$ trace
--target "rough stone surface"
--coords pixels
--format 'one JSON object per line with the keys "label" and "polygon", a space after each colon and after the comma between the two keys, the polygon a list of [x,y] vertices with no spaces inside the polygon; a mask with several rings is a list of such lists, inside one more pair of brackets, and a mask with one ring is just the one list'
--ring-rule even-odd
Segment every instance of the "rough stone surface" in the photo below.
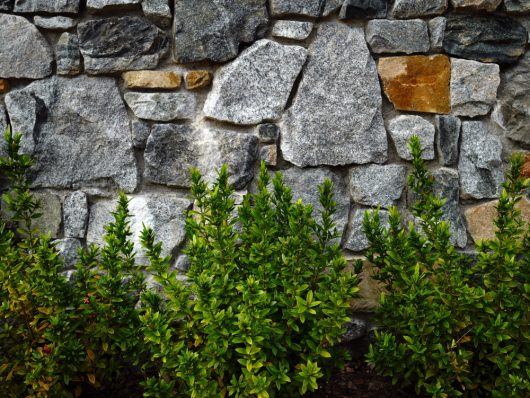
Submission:
{"label": "rough stone surface", "polygon": [[459,118],[451,115],[437,115],[435,118],[435,123],[438,155],[440,164],[446,166],[452,166],[457,164],[459,151],[458,145],[461,127],[461,122]]}
{"label": "rough stone surface", "polygon": [[10,86],[8,81],[4,79],[0,79],[0,94],[2,94],[7,92],[10,90]]}
{"label": "rough stone surface", "polygon": [[524,162],[523,166],[521,170],[521,175],[525,178],[530,178],[530,153],[526,153],[524,157]]}
{"label": "rough stone surface", "polygon": [[451,63],[451,95],[452,113],[456,115],[473,117],[487,114],[495,103],[500,82],[499,67],[497,64],[487,64],[470,60],[452,58]]}
{"label": "rough stone surface", "polygon": [[142,9],[145,16],[151,21],[157,25],[163,28],[167,28],[171,26],[172,18],[171,10],[168,3],[168,0],[142,0]]}
{"label": "rough stone surface", "polygon": [[128,92],[123,96],[126,102],[137,118],[158,121],[171,121],[177,119],[191,119],[195,115],[196,105],[195,95],[186,92],[178,93],[146,93]]}
{"label": "rough stone surface", "polygon": [[79,23],[78,30],[81,51],[83,55],[86,71],[91,74],[108,73],[130,70],[154,69],[169,50],[169,40],[165,33],[153,24],[141,18],[133,16],[125,16],[123,17],[113,17],[102,19],[97,19]]}
{"label": "rough stone surface", "polygon": [[[7,126],[7,122],[6,111],[4,105],[0,104],[0,134],[3,134],[5,131]],[[0,147],[4,148],[4,142],[1,143]],[[2,156],[2,151],[0,148],[0,156]]]}
{"label": "rough stone surface", "polygon": [[55,30],[67,30],[72,28],[77,25],[77,19],[61,16],[48,17],[40,16],[34,16],[34,23],[35,25],[44,29]]}
{"label": "rough stone surface", "polygon": [[83,246],[79,239],[71,238],[66,238],[64,239],[55,240],[56,247],[63,260],[65,269],[73,269],[76,265],[79,260],[78,250]]}
{"label": "rough stone surface", "polygon": [[19,13],[32,13],[36,12],[53,13],[71,13],[78,14],[80,5],[80,0],[15,0],[14,8],[14,12]]}
{"label": "rough stone surface", "polygon": [[100,11],[101,10],[105,10],[121,8],[131,8],[135,6],[140,4],[143,0],[87,0],[87,9]]}
{"label": "rough stone surface", "polygon": [[323,10],[322,15],[323,16],[328,16],[330,15],[339,9],[342,5],[344,1],[345,0],[326,0],[326,3]]}
{"label": "rough stone surface", "polygon": [[[351,229],[345,244],[344,247],[345,248],[352,251],[357,252],[363,251],[369,247],[369,242],[367,237],[364,232],[363,225],[364,214],[369,209],[356,209],[353,214],[350,221]],[[382,226],[387,227],[389,226],[389,212],[385,210],[380,210],[379,214]]]}
{"label": "rough stone surface", "polygon": [[38,79],[46,77],[52,73],[52,64],[54,59],[53,52],[49,44],[36,27],[25,18],[19,16],[4,14],[0,14],[0,55],[0,78],[19,78]]}
{"label": "rough stone surface", "polygon": [[437,17],[428,21],[429,34],[431,47],[431,51],[441,51],[443,48],[443,42],[447,20],[445,17]]}
{"label": "rough stone surface", "polygon": [[418,55],[414,56],[387,57],[380,58],[378,64],[378,71],[383,83],[384,91],[387,97],[397,110],[437,113],[448,113],[451,109],[449,87],[451,68],[449,58],[444,55],[435,55],[429,56]]}
{"label": "rough stone surface", "polygon": [[496,10],[499,5],[501,4],[502,0],[451,0],[453,7],[457,9],[476,10],[482,10],[491,12]]}
{"label": "rough stone surface", "polygon": [[373,164],[354,167],[350,170],[349,179],[350,190],[352,198],[356,203],[369,206],[380,206],[386,208],[396,204],[396,202],[401,197],[405,184],[407,170],[405,166],[393,164],[389,165],[376,165]]}
{"label": "rough stone surface", "polygon": [[275,143],[279,140],[280,130],[278,126],[274,124],[263,124],[258,127],[258,136],[261,143]]}
{"label": "rough stone surface", "polygon": [[199,168],[207,181],[214,181],[217,175],[217,171],[224,163],[228,165],[230,176],[229,181],[238,189],[242,188],[252,179],[254,162],[257,156],[257,138],[251,135],[224,130],[205,129],[197,130],[190,126],[169,124],[155,124],[152,128],[145,150],[145,178],[151,182],[181,187],[190,187],[189,167]]}
{"label": "rough stone surface", "polygon": [[285,159],[298,166],[337,165],[385,161],[387,153],[387,141],[381,113],[381,102],[380,89],[376,66],[366,46],[362,28],[352,28],[336,22],[322,24],[319,28],[315,39],[309,49],[309,59],[292,105],[284,118],[284,127],[282,131],[281,149]]}
{"label": "rough stone surface", "polygon": [[79,48],[79,41],[77,35],[69,32],[64,32],[59,38],[56,46],[57,74],[62,75],[68,75],[72,76],[81,73],[81,56]]}
{"label": "rough stone surface", "polygon": [[443,43],[443,48],[447,53],[455,56],[484,62],[507,63],[513,63],[524,53],[528,37],[528,33],[523,26],[511,18],[497,15],[483,16],[464,16],[448,18]]}
{"label": "rough stone surface", "polygon": [[[382,293],[385,292],[385,288],[382,283],[374,279],[377,269],[374,265],[362,258],[363,262],[363,267],[361,273],[359,274],[360,282],[358,286],[360,290],[360,297],[351,302],[351,307],[353,311],[373,312],[379,305],[379,301]],[[349,268],[353,271],[353,267]]]}
{"label": "rough stone surface", "polygon": [[385,18],[387,13],[387,0],[345,0],[341,8],[339,16],[340,19],[361,18]]}
{"label": "rough stone surface", "polygon": [[191,263],[189,257],[185,254],[181,254],[177,259],[175,263],[175,268],[180,271],[182,272],[186,272],[190,269]]}
{"label": "rough stone surface", "polygon": [[530,10],[530,1],[528,0],[504,0],[504,7],[508,13],[509,12],[517,13],[524,12],[529,12]]}
{"label": "rough stone surface", "polygon": [[216,62],[223,62],[235,58],[239,52],[240,43],[249,43],[264,35],[266,31],[268,23],[266,0],[234,0],[230,1],[218,0],[180,0],[175,3],[174,31],[175,35],[175,60],[179,63],[187,63],[208,60]]}
{"label": "rough stone surface", "polygon": [[22,150],[33,156],[33,185],[39,187],[71,188],[112,186],[131,191],[135,189],[138,179],[135,159],[132,149],[127,113],[114,79],[106,77],[94,77],[81,76],[73,78],[55,77],[33,83],[20,90],[13,91],[6,96],[6,105],[14,130],[24,132]]}
{"label": "rough stone surface", "polygon": [[61,217],[62,205],[59,196],[49,192],[43,191],[33,193],[35,197],[40,203],[39,213],[43,215],[33,221],[33,226],[37,228],[41,234],[49,234],[53,239],[59,236],[61,228]]}
{"label": "rough stone surface", "polygon": [[326,0],[270,0],[270,11],[272,16],[277,17],[289,15],[298,15],[312,17],[317,17],[321,15],[322,7]]}
{"label": "rough stone surface", "polygon": [[501,155],[502,151],[502,145],[499,138],[490,133],[488,126],[485,122],[477,121],[462,121],[460,157],[458,166],[460,175],[461,195],[464,198],[473,198],[477,199],[498,197],[501,190],[500,186],[503,181],[503,176]]}
{"label": "rough stone surface", "polygon": [[278,157],[278,153],[277,146],[276,144],[273,144],[269,145],[265,145],[260,148],[260,160],[266,162],[264,163],[268,166],[275,166],[277,165]]}
{"label": "rough stone surface", "polygon": [[85,237],[88,219],[88,208],[87,195],[81,191],[76,191],[65,198],[63,206],[63,214],[64,236],[68,238],[79,238],[84,239]]}
{"label": "rough stone surface", "polygon": [[264,39],[259,41],[241,53],[237,59],[218,70],[211,90],[204,106],[204,113],[209,117],[238,124],[258,124],[264,120],[279,119],[284,109],[293,85],[307,57],[307,52],[303,47],[283,45]]}
{"label": "rough stone surface", "polygon": [[405,19],[443,14],[447,8],[448,4],[448,0],[395,0],[394,4],[389,14],[391,18]]}
{"label": "rough stone surface", "polygon": [[14,0],[0,0],[0,11],[11,11],[13,10]]}
{"label": "rough stone surface", "polygon": [[365,336],[367,329],[367,325],[365,321],[361,319],[356,318],[352,318],[351,321],[344,323],[344,327],[347,331],[341,336],[340,340],[341,344],[350,343]]}
{"label": "rough stone surface", "polygon": [[127,88],[170,89],[177,89],[181,87],[182,77],[178,72],[168,71],[156,71],[145,70],[141,71],[130,71],[122,74],[122,78]]}
{"label": "rough stone surface", "polygon": [[211,72],[204,70],[194,70],[186,73],[186,88],[189,90],[199,90],[210,86],[213,77]]}
{"label": "rough stone surface", "polygon": [[[494,220],[497,215],[496,207],[498,204],[498,200],[488,202],[469,208],[465,212],[465,216],[470,234],[474,242],[477,243],[482,240],[490,240],[495,238],[495,233],[497,229],[494,224]],[[516,206],[517,209],[521,211],[521,216],[523,221],[526,226],[530,223],[530,202],[527,198],[523,198]]]}
{"label": "rough stone surface", "polygon": [[305,40],[311,34],[314,24],[310,22],[290,21],[278,20],[274,25],[272,32],[272,36],[296,40]]}
{"label": "rough stone surface", "polygon": [[133,146],[137,148],[144,149],[146,145],[146,143],[151,131],[151,127],[149,123],[143,120],[135,119],[131,122],[131,129],[133,144]]}
{"label": "rough stone surface", "polygon": [[388,127],[388,129],[396,148],[399,157],[406,160],[412,160],[412,156],[408,148],[408,145],[412,136],[415,135],[419,137],[422,149],[424,150],[422,157],[424,159],[430,160],[434,159],[434,148],[435,128],[433,124],[420,116],[412,115],[400,115],[390,120]]}
{"label": "rough stone surface", "polygon": [[427,52],[430,47],[428,28],[426,22],[420,19],[402,20],[393,20],[378,19],[369,21],[366,27],[366,40],[374,53],[404,53],[408,54],[415,53]]}

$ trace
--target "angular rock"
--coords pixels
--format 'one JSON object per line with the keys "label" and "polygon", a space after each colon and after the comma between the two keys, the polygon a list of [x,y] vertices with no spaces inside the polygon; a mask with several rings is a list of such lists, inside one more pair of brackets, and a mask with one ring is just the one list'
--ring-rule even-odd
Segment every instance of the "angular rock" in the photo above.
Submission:
{"label": "angular rock", "polygon": [[461,122],[458,117],[447,115],[436,115],[435,120],[435,126],[437,133],[437,147],[440,165],[450,166],[457,165],[459,150],[458,146],[461,127]]}
{"label": "angular rock", "polygon": [[13,10],[14,0],[0,0],[0,11],[11,11]]}
{"label": "angular rock", "polygon": [[2,94],[7,92],[10,90],[10,86],[8,81],[4,79],[0,79],[0,94]]}
{"label": "angular rock", "polygon": [[[497,216],[496,206],[498,205],[498,200],[488,202],[469,208],[465,212],[465,216],[470,234],[474,242],[477,243],[482,240],[490,240],[494,239],[497,228],[494,223],[494,220]],[[517,203],[516,208],[521,212],[521,216],[525,227],[527,227],[530,222],[530,202],[527,198],[523,198]]]}
{"label": "angular rock", "polygon": [[186,73],[186,88],[189,90],[197,90],[208,87],[212,81],[212,76],[211,72],[204,70],[196,70]]}
{"label": "angular rock", "polygon": [[390,12],[390,18],[406,19],[436,15],[440,15],[444,13],[448,6],[448,0],[395,0],[394,4]]}
{"label": "angular rock", "polygon": [[52,74],[52,64],[54,59],[53,52],[49,44],[36,27],[25,18],[19,16],[4,14],[0,14],[0,55],[0,78],[17,78],[40,79]]}
{"label": "angular rock", "polygon": [[369,19],[374,18],[385,18],[387,14],[387,0],[345,0],[341,8],[339,16],[340,19],[361,18],[365,18]]}
{"label": "angular rock", "polygon": [[412,156],[408,148],[408,145],[412,136],[415,135],[419,137],[423,152],[422,159],[430,160],[434,159],[434,146],[435,130],[434,125],[422,117],[414,115],[401,115],[391,119],[388,126],[388,130],[394,143],[399,157],[406,160],[412,160]]}
{"label": "angular rock", "polygon": [[121,8],[131,8],[140,4],[143,0],[87,0],[87,9],[94,11],[109,10]]}
{"label": "angular rock", "polygon": [[430,38],[431,50],[434,51],[441,51],[443,48],[443,42],[447,20],[445,17],[437,17],[428,21],[429,34]]}
{"label": "angular rock", "polygon": [[237,124],[258,124],[264,120],[279,119],[284,109],[296,78],[300,72],[307,56],[307,50],[302,47],[283,45],[264,39],[259,41],[241,53],[237,59],[222,67],[217,71],[213,86],[204,105],[204,113],[208,117]]}
{"label": "angular rock", "polygon": [[85,237],[88,219],[88,208],[87,195],[81,191],[76,191],[65,198],[63,206],[63,214],[64,236],[68,238],[79,238],[84,239]]}
{"label": "angular rock", "polygon": [[460,176],[461,194],[462,198],[473,198],[477,199],[498,197],[501,191],[501,185],[504,179],[503,177],[501,153],[502,153],[502,145],[499,139],[490,132],[486,123],[481,121],[464,121],[462,123],[460,155],[458,168]]}
{"label": "angular rock", "polygon": [[359,204],[370,206],[380,206],[386,208],[393,206],[400,198],[404,190],[407,170],[405,166],[393,164],[389,165],[377,165],[372,164],[368,165],[358,166],[351,169],[349,174],[350,190],[353,201]]}
{"label": "angular rock", "polygon": [[323,10],[321,15],[325,17],[330,15],[337,10],[342,6],[344,0],[327,0]]}
{"label": "angular rock", "polygon": [[385,57],[380,58],[378,64],[378,71],[383,83],[384,91],[387,97],[397,110],[437,113],[449,113],[451,109],[449,87],[451,68],[449,58],[444,55],[433,55],[429,56],[418,55],[414,56]]}
{"label": "angular rock", "polygon": [[266,0],[180,0],[175,3],[174,31],[175,35],[175,62],[180,63],[186,63],[204,61],[225,62],[238,56],[240,44],[252,42],[258,38],[263,37],[268,27],[268,18],[266,6]]}
{"label": "angular rock", "polygon": [[175,268],[180,271],[182,272],[186,272],[190,269],[191,263],[189,257],[185,254],[181,254],[177,259],[175,264]]}
{"label": "angular rock", "polygon": [[350,343],[365,336],[367,329],[367,325],[365,321],[361,319],[356,318],[352,318],[351,321],[344,323],[344,327],[347,331],[341,336],[340,340],[341,344]]}
{"label": "angular rock", "polygon": [[362,256],[363,263],[363,267],[360,274],[359,273],[360,282],[358,286],[360,290],[360,297],[352,301],[351,306],[352,310],[357,311],[372,312],[379,307],[380,301],[381,293],[386,292],[385,286],[380,282],[374,279],[377,272],[377,268],[363,257]]}
{"label": "angular rock", "polygon": [[33,185],[37,187],[55,187],[59,188],[104,187],[114,186],[129,192],[134,190],[138,181],[138,174],[130,136],[128,117],[115,80],[111,78],[79,76],[74,78],[54,77],[36,82],[20,90],[13,91],[6,96],[6,105],[14,130],[24,133],[22,145],[23,151],[33,156],[34,164],[32,169]]}
{"label": "angular rock", "polygon": [[229,181],[237,189],[241,189],[252,179],[254,163],[257,157],[257,147],[258,141],[256,137],[248,134],[223,130],[205,129],[197,130],[190,126],[170,124],[154,124],[145,149],[145,177],[148,181],[159,184],[188,188],[191,184],[189,168],[194,166],[200,170],[207,181],[215,181],[218,169],[224,164],[228,165],[230,176]]}
{"label": "angular rock", "polygon": [[526,153],[524,157],[524,162],[521,172],[522,177],[526,178],[530,178],[530,153]]}
{"label": "angular rock", "polygon": [[525,13],[530,11],[530,1],[526,0],[504,0],[504,8],[505,8],[507,12],[516,13]]}
{"label": "angular rock", "polygon": [[380,89],[376,66],[366,45],[362,28],[358,27],[353,28],[337,22],[328,22],[320,25],[315,39],[309,48],[309,59],[292,105],[283,119],[281,147],[284,158],[297,166],[338,165],[385,161],[387,154],[387,140],[382,118]]}
{"label": "angular rock", "polygon": [[498,15],[480,16],[469,16],[465,15],[448,18],[444,36],[443,45],[444,51],[455,56],[484,62],[507,63],[513,63],[524,53],[528,37],[528,32],[520,23],[508,17]]}
{"label": "angular rock", "polygon": [[402,20],[395,20],[377,19],[375,20],[370,20],[366,26],[366,40],[373,52],[378,53],[404,53],[408,54],[428,51],[430,47],[428,28],[426,22],[420,19]]}
{"label": "angular rock", "polygon": [[149,123],[143,120],[136,119],[131,121],[131,130],[132,134],[133,146],[136,148],[144,149],[151,131],[151,127]]}
{"label": "angular rock", "polygon": [[270,12],[273,17],[279,17],[289,15],[295,15],[312,17],[316,17],[320,16],[324,4],[327,0],[270,0]]}
{"label": "angular rock", "polygon": [[14,9],[14,13],[34,13],[38,12],[51,13],[71,13],[76,14],[79,12],[80,4],[80,0],[15,0]]}
{"label": "angular rock", "polygon": [[280,20],[275,22],[272,32],[272,36],[295,40],[305,40],[311,34],[313,27],[313,23],[309,22],[289,21]]}
{"label": "angular rock", "polygon": [[59,236],[61,228],[62,212],[62,206],[59,196],[49,192],[33,192],[35,198],[40,202],[40,209],[37,211],[43,215],[33,221],[33,227],[37,228],[41,234],[49,234],[51,238],[55,238]]}
{"label": "angular rock", "polygon": [[491,12],[496,10],[499,5],[501,4],[502,0],[451,0],[452,5],[455,9],[476,10],[482,10]]}
{"label": "angular rock", "polygon": [[142,9],[145,16],[151,21],[157,25],[163,28],[167,28],[171,26],[172,18],[171,10],[168,3],[168,0],[142,0]]}
{"label": "angular rock", "polygon": [[258,127],[258,136],[261,143],[275,143],[279,140],[280,131],[278,126],[274,124],[263,124]]}
{"label": "angular rock", "polygon": [[277,165],[278,155],[277,145],[276,144],[273,144],[269,145],[265,145],[261,147],[260,152],[260,161],[264,162],[266,166],[275,166]]}
{"label": "angular rock", "polygon": [[81,56],[79,48],[79,41],[76,34],[65,32],[59,38],[56,48],[57,70],[57,74],[62,75],[77,75],[81,73]]}
{"label": "angular rock", "polygon": [[169,47],[169,40],[165,33],[153,24],[141,18],[133,16],[125,16],[91,20],[78,24],[78,32],[81,52],[84,58],[85,70],[91,74],[110,73],[131,70],[152,69],[156,67],[161,59],[167,54]]}
{"label": "angular rock", "polygon": [[76,265],[80,258],[78,252],[83,246],[79,239],[71,238],[61,239],[53,241],[59,253],[63,260],[65,269],[73,269]]}
{"label": "angular rock", "polygon": [[180,73],[169,71],[157,71],[143,70],[141,71],[131,71],[123,73],[122,77],[127,88],[133,88],[166,89],[176,89],[180,88],[182,80]]}
{"label": "angular rock", "polygon": [[194,117],[196,108],[196,103],[195,96],[187,92],[179,93],[150,93],[128,92],[123,96],[125,101],[138,118],[157,121],[171,121],[177,119],[190,119]]}
{"label": "angular rock", "polygon": [[67,30],[72,28],[76,26],[78,21],[76,19],[63,16],[46,17],[40,16],[34,16],[34,24],[38,27],[45,29],[52,30]]}
{"label": "angular rock", "polygon": [[499,66],[496,64],[487,64],[470,60],[452,58],[451,63],[451,95],[452,113],[456,115],[472,117],[489,113],[496,100],[498,87],[500,83]]}
{"label": "angular rock", "polygon": [[[345,244],[343,248],[356,252],[363,251],[369,247],[369,242],[363,228],[363,224],[364,214],[369,209],[357,209],[353,214],[350,223],[351,226],[349,235]],[[385,210],[380,210],[379,213],[382,227],[389,227],[389,212]]]}

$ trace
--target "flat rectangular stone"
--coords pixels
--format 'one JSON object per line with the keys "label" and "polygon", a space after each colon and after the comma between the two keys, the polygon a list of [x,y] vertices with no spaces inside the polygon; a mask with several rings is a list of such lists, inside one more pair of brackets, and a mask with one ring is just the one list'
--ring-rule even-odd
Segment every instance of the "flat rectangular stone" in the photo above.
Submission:
{"label": "flat rectangular stone", "polygon": [[122,77],[127,88],[145,88],[168,89],[176,89],[180,88],[182,80],[180,73],[169,71],[158,71],[144,70],[142,71],[129,71],[122,74]]}

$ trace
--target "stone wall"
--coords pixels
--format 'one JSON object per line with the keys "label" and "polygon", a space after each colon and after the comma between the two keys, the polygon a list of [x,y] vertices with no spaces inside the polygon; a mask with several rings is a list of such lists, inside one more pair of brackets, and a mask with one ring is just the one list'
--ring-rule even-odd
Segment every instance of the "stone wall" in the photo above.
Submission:
{"label": "stone wall", "polygon": [[[75,249],[87,242],[102,242],[103,226],[109,219],[118,188],[130,194],[134,229],[137,233],[143,221],[153,226],[178,267],[184,269],[187,261],[177,253],[184,242],[184,215],[191,205],[189,166],[199,167],[210,180],[224,162],[230,166],[231,181],[241,193],[251,189],[260,159],[273,170],[282,170],[295,195],[317,206],[316,185],[326,178],[334,180],[338,207],[336,218],[345,252],[352,258],[368,246],[361,228],[362,212],[373,206],[406,208],[410,197],[404,184],[411,158],[405,145],[412,134],[418,134],[425,149],[424,156],[437,178],[437,191],[449,199],[443,211],[452,224],[454,243],[463,250],[472,251],[474,240],[491,235],[492,210],[511,152],[530,149],[530,54],[527,50],[530,4],[528,0],[199,0],[101,0],[0,0],[0,129],[8,123],[24,135],[23,150],[35,158],[31,179],[45,209],[41,227],[57,239],[70,267],[75,259]],[[371,308],[377,287],[366,281],[362,283],[367,296],[360,307]],[[530,204],[522,202],[524,213],[530,218]]]}

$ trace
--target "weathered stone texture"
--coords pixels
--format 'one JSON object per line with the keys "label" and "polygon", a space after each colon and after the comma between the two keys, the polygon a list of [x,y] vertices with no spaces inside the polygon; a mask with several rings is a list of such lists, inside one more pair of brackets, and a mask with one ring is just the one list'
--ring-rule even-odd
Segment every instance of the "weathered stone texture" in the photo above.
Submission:
{"label": "weathered stone texture", "polygon": [[189,90],[199,90],[210,86],[213,77],[211,72],[204,70],[195,70],[187,73],[185,78],[186,82],[186,88]]}
{"label": "weathered stone texture", "polygon": [[439,160],[440,164],[446,166],[452,166],[456,164],[458,160],[459,148],[459,141],[461,126],[461,122],[459,118],[451,115],[437,115],[435,118],[435,125],[437,133],[437,145]]}
{"label": "weathered stone texture", "polygon": [[280,132],[278,126],[274,124],[263,124],[258,127],[258,136],[261,143],[276,143],[279,138]]}
{"label": "weathered stone texture", "polygon": [[33,185],[39,187],[78,188],[87,186],[91,187],[120,188],[131,192],[137,185],[137,174],[136,163],[132,148],[127,113],[114,79],[106,77],[92,77],[81,76],[73,78],[55,77],[33,83],[20,90],[13,91],[6,96],[6,105],[14,130],[24,133],[22,150],[34,157]]}
{"label": "weathered stone texture", "polygon": [[[356,252],[363,251],[369,247],[369,242],[363,228],[363,221],[365,212],[370,210],[365,208],[355,210],[351,218],[350,225],[350,231],[347,239],[344,245],[344,248]],[[389,212],[385,210],[380,210],[379,213],[381,224],[384,228],[389,226]]]}
{"label": "weathered stone texture", "polygon": [[79,48],[79,43],[77,35],[72,33],[64,32],[59,38],[56,47],[57,71],[57,75],[78,75],[81,71],[81,56]]}
{"label": "weathered stone texture", "polygon": [[80,5],[80,0],[15,0],[14,8],[14,12],[19,13],[33,13],[37,12],[52,13],[71,13],[78,14]]}
{"label": "weathered stone texture", "polygon": [[278,157],[278,149],[276,144],[272,144],[270,145],[265,145],[260,148],[260,161],[264,161],[267,166],[275,166],[277,165]]}
{"label": "weathered stone texture", "polygon": [[385,18],[387,13],[387,0],[345,0],[341,8],[339,15],[340,19],[359,18]]}
{"label": "weathered stone texture", "polygon": [[316,38],[309,48],[309,58],[296,96],[291,107],[284,118],[281,145],[284,158],[297,166],[336,165],[385,161],[387,153],[387,141],[381,113],[381,98],[376,66],[366,46],[362,29],[333,22],[322,24],[318,29]]}
{"label": "weathered stone texture", "polygon": [[140,4],[143,0],[87,0],[86,5],[87,5],[87,9],[92,10],[100,11],[101,10],[109,10],[121,8],[132,8],[132,7]]}
{"label": "weathered stone texture", "polygon": [[169,49],[169,40],[165,33],[153,24],[141,18],[132,16],[123,16],[92,20],[80,23],[78,29],[81,53],[83,54],[86,71],[91,74],[109,73],[130,70],[152,69],[156,67],[161,59],[166,55]]}
{"label": "weathered stone texture", "polygon": [[143,120],[135,119],[131,121],[131,132],[132,136],[133,146],[137,148],[144,149],[146,145],[146,143],[151,131],[151,127],[149,123]]}
{"label": "weathered stone texture", "polygon": [[366,39],[372,51],[376,53],[404,53],[408,54],[426,52],[430,49],[430,43],[428,29],[426,22],[420,19],[402,20],[390,20],[378,19],[369,21],[366,27]]}
{"label": "weathered stone texture", "polygon": [[530,1],[528,0],[504,0],[504,7],[506,11],[515,13],[526,12],[524,13],[530,12]]}
{"label": "weathered stone texture", "polygon": [[81,191],[75,191],[65,198],[63,206],[63,214],[64,236],[68,238],[79,238],[84,239],[85,237],[88,219],[88,208],[87,195]]}
{"label": "weathered stone texture", "polygon": [[39,79],[48,76],[52,73],[52,64],[54,59],[53,52],[49,44],[36,27],[25,18],[19,16],[4,14],[0,14],[0,78],[18,78]]}
{"label": "weathered stone texture", "polygon": [[286,21],[280,20],[276,21],[272,30],[272,36],[295,40],[303,40],[307,38],[311,34],[313,27],[313,23],[309,22],[291,21]]}
{"label": "weathered stone texture", "polygon": [[313,17],[317,17],[321,15],[322,7],[326,0],[270,0],[270,11],[272,16],[276,17],[290,15],[299,15]]}
{"label": "weathered stone texture", "polygon": [[151,21],[157,25],[163,28],[168,28],[171,24],[172,20],[172,16],[170,6],[169,8],[168,0],[142,0],[142,9],[145,16]]}
{"label": "weathered stone texture", "polygon": [[186,92],[180,93],[150,93],[128,92],[124,96],[125,101],[137,118],[157,121],[170,121],[178,119],[191,119],[195,115],[196,105],[195,95]]}
{"label": "weathered stone texture", "polygon": [[521,175],[525,178],[530,178],[530,153],[526,153],[524,157],[524,163],[521,170]]}
{"label": "weathered stone texture", "polygon": [[77,19],[61,16],[46,17],[42,16],[34,16],[34,23],[35,25],[44,29],[55,30],[67,30],[72,28],[77,25]]}
{"label": "weathered stone texture", "polygon": [[496,10],[499,5],[501,4],[502,0],[451,0],[453,7],[457,9],[476,10],[482,10],[491,12]]}
{"label": "weathered stone texture", "polygon": [[0,0],[0,11],[12,11],[14,4],[14,0]]}
{"label": "weathered stone texture", "polygon": [[218,120],[247,125],[260,123],[264,120],[274,120],[279,119],[284,109],[293,85],[306,59],[307,52],[303,47],[282,45],[269,40],[264,39],[259,41],[241,53],[237,59],[219,69],[216,74],[212,89],[209,94],[204,107],[204,112],[207,116]]}
{"label": "weathered stone texture", "polygon": [[437,17],[428,21],[429,34],[431,47],[431,51],[441,51],[443,48],[443,42],[447,20],[445,17]]}
{"label": "weathered stone texture", "polygon": [[407,171],[405,166],[392,164],[390,165],[366,165],[354,167],[350,170],[349,179],[350,190],[352,198],[356,203],[369,206],[380,206],[386,208],[396,204],[403,192]]}
{"label": "weathered stone texture", "polygon": [[[0,104],[0,134],[3,134],[6,129],[7,125],[7,120],[6,113],[4,105]],[[0,148],[2,148],[5,146],[4,142],[3,141],[1,145],[0,143]],[[2,149],[0,149],[0,156],[3,156],[3,152]]]}
{"label": "weathered stone texture", "polygon": [[83,246],[80,240],[75,238],[66,238],[64,239],[60,239],[53,241],[63,261],[65,269],[73,269],[76,265],[79,260],[79,256],[78,251]]}
{"label": "weathered stone texture", "polygon": [[387,57],[380,58],[378,65],[378,71],[382,81],[385,94],[397,110],[437,113],[448,113],[451,109],[449,93],[449,84],[451,73],[449,58],[444,55],[438,55],[428,56],[419,55],[415,56]]}
{"label": "weathered stone texture", "polygon": [[415,135],[419,137],[422,149],[424,150],[422,157],[424,159],[430,160],[434,159],[434,147],[435,129],[432,123],[419,116],[413,115],[400,115],[390,120],[388,127],[388,129],[396,148],[399,157],[406,160],[412,160],[412,156],[408,148],[408,145],[412,136]]}
{"label": "weathered stone texture", "polygon": [[59,196],[49,192],[42,191],[32,193],[39,202],[40,204],[39,212],[43,215],[33,221],[33,226],[38,229],[39,232],[43,234],[49,234],[51,238],[55,238],[59,236],[61,228],[61,217],[62,205]]}
{"label": "weathered stone texture", "polygon": [[428,16],[443,14],[447,8],[448,4],[448,0],[395,0],[394,4],[389,14],[390,18],[396,18],[405,19]]}
{"label": "weathered stone texture", "polygon": [[169,89],[176,89],[180,88],[182,81],[182,76],[177,72],[165,71],[142,70],[144,71],[131,71],[123,73],[122,77],[127,88]]}

